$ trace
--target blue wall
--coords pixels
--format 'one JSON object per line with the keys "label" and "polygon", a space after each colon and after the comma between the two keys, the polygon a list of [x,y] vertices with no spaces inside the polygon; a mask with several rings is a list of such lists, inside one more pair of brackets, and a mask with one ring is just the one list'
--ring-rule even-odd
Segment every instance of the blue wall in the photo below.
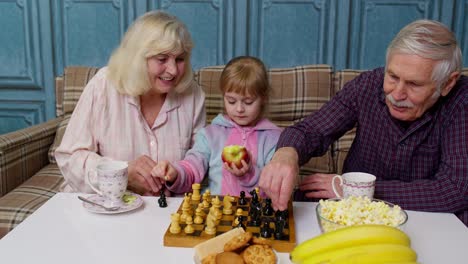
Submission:
{"label": "blue wall", "polygon": [[55,117],[54,86],[54,76],[62,75],[64,67],[72,65],[104,66],[125,31],[134,19],[147,11],[157,9],[165,10],[177,16],[187,24],[195,41],[193,60],[195,70],[205,66],[223,64],[235,56],[248,54],[262,58],[269,67],[287,67],[305,64],[330,64],[336,69],[352,68],[357,69],[368,69],[383,65],[385,50],[389,42],[402,27],[413,20],[424,18],[439,20],[447,25],[456,33],[464,54],[465,68],[468,61],[468,19],[468,0],[168,0],[0,0],[0,123],[0,134],[43,122]]}

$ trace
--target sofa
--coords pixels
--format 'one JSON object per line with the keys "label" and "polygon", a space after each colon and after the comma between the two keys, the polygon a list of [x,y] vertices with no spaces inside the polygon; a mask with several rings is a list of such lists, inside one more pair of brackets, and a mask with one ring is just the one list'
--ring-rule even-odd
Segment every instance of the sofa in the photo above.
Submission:
{"label": "sofa", "polygon": [[[72,112],[86,84],[97,72],[99,68],[78,66],[72,66],[65,68],[63,76],[57,77],[55,81],[56,99],[56,118],[47,122],[0,136],[0,239],[19,224],[59,191],[63,178],[54,158],[54,151],[60,143]],[[354,70],[345,70],[333,72],[332,67],[328,65],[306,65],[290,68],[273,68],[268,71],[272,89],[267,117],[281,127],[286,127],[299,121],[311,113],[316,111],[329,101],[344,84],[358,75],[362,71]],[[327,152],[323,156],[314,158],[302,167],[298,178],[314,172],[335,173],[341,173],[343,162],[354,138],[354,130],[351,130],[331,145]],[[218,86],[220,76],[223,66],[204,67],[195,73],[195,80],[204,90],[206,94],[207,123],[211,121],[223,108],[223,101]]]}

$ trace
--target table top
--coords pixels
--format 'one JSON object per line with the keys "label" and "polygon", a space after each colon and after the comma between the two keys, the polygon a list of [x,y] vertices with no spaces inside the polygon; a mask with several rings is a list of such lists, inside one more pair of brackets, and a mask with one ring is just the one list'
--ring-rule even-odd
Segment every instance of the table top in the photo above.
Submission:
{"label": "table top", "polygon": [[[143,263],[193,263],[194,250],[191,248],[163,247],[163,236],[170,223],[170,214],[175,212],[183,199],[179,197],[167,197],[168,207],[159,208],[156,197],[143,197],[144,205],[136,210],[120,214],[108,215],[88,212],[83,206],[76,193],[58,193],[22,223],[0,240],[0,259],[2,263],[110,263],[114,264]],[[453,214],[408,211],[409,219],[404,231],[409,235],[412,241],[412,248],[418,253],[418,261],[425,264],[438,263],[462,263],[468,260],[468,228]],[[304,202],[293,202],[298,243],[320,234],[315,213],[316,203]],[[290,263],[288,253],[278,253],[281,263]]]}

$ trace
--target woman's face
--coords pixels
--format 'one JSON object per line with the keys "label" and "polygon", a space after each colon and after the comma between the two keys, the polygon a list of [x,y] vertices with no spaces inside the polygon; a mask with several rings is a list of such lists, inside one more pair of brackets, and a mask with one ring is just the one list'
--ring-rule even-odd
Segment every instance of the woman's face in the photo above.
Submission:
{"label": "woman's face", "polygon": [[153,91],[156,91],[160,93],[167,93],[171,91],[180,81],[185,73],[186,53],[161,53],[148,58],[147,63],[148,74],[149,78]]}
{"label": "woman's face", "polygon": [[229,117],[236,123],[241,126],[254,126],[258,120],[260,116],[262,109],[262,99],[258,97],[244,96],[236,93],[230,92],[224,93],[224,103],[226,112]]}

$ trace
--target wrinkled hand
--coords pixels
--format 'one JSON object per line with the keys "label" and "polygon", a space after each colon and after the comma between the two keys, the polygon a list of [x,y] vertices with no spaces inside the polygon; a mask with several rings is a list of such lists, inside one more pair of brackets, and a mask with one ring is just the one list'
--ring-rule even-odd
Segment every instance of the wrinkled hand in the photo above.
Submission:
{"label": "wrinkled hand", "polygon": [[275,210],[286,210],[294,187],[299,170],[298,161],[298,155],[295,149],[291,147],[284,147],[277,150],[272,159],[264,168],[261,173],[259,182],[259,186],[272,201],[272,205]]}
{"label": "wrinkled hand", "polygon": [[[315,174],[310,175],[303,178],[299,185],[299,189],[304,192],[306,197],[311,198],[335,198],[336,196],[332,188],[332,178],[336,175],[334,174],[315,173]],[[342,194],[342,190],[338,183],[335,186],[341,195]]]}
{"label": "wrinkled hand", "polygon": [[[232,174],[238,177],[242,177],[243,176],[250,171],[252,165],[251,164],[251,157],[249,160],[249,163],[246,163],[245,160],[241,160],[242,166],[241,168],[236,168],[238,167],[234,164],[231,164],[231,166],[226,162],[224,162],[223,167],[225,169],[231,173]],[[250,153],[249,154],[250,156]]]}
{"label": "wrinkled hand", "polygon": [[128,189],[142,195],[158,195],[163,185],[162,181],[158,178],[151,177],[151,171],[154,166],[156,166],[156,162],[152,160],[149,156],[143,155],[136,159],[128,162]]}
{"label": "wrinkled hand", "polygon": [[160,179],[160,181],[164,183],[165,182],[171,183],[175,181],[177,179],[178,175],[178,174],[177,170],[173,167],[169,161],[160,161],[151,171],[151,175],[156,178]]}

